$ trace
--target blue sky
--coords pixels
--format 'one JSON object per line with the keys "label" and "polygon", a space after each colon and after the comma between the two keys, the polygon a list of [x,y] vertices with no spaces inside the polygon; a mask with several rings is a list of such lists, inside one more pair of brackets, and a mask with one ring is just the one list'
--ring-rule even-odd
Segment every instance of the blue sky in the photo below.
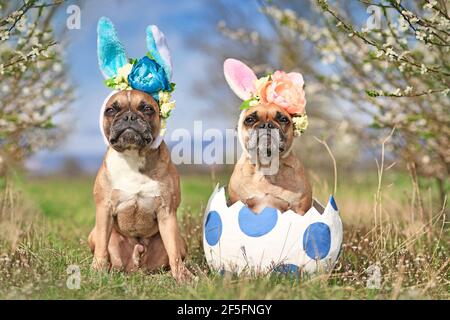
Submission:
{"label": "blue sky", "polygon": [[[168,122],[168,138],[173,129],[181,127],[192,130],[194,120],[203,120],[203,128],[217,128],[222,130],[228,127],[233,128],[236,124],[226,122],[220,117],[213,116],[221,106],[212,106],[208,98],[196,94],[193,86],[202,77],[207,77],[209,72],[222,73],[222,62],[211,63],[209,53],[200,51],[188,42],[193,36],[208,37],[213,41],[221,36],[215,27],[205,31],[204,23],[208,14],[207,6],[209,1],[201,0],[156,0],[151,1],[137,0],[130,1],[116,0],[85,1],[81,6],[81,29],[67,31],[68,42],[65,59],[68,63],[70,76],[76,91],[76,99],[61,121],[72,127],[70,136],[59,147],[52,151],[41,151],[28,162],[29,167],[36,170],[46,167],[54,160],[69,157],[81,158],[86,157],[100,157],[106,149],[98,127],[98,117],[101,104],[110,91],[103,83],[103,78],[98,67],[96,51],[96,23],[101,16],[108,16],[115,25],[120,38],[126,49],[129,57],[139,58],[146,54],[145,29],[150,24],[156,24],[165,34],[172,56],[174,68],[174,82],[178,84],[174,95],[177,105]],[[59,23],[64,26],[68,15],[62,9]],[[72,1],[63,5],[80,4],[79,1]],[[256,5],[252,0],[245,4]],[[225,79],[222,86],[227,87]]]}

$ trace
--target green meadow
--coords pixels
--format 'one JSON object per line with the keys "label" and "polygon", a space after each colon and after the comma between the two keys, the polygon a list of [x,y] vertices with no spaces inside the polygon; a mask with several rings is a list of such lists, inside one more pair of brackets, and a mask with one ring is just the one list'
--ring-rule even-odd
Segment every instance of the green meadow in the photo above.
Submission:
{"label": "green meadow", "polygon": [[[408,174],[387,171],[380,184],[375,174],[354,175],[350,180],[339,183],[336,198],[344,224],[344,241],[341,255],[332,273],[310,276],[293,277],[278,275],[251,277],[222,276],[209,270],[202,254],[202,222],[205,205],[216,183],[226,184],[227,174],[215,178],[207,174],[182,175],[182,203],[178,212],[180,226],[189,246],[188,266],[197,278],[191,283],[177,284],[167,272],[126,274],[118,272],[98,273],[90,270],[91,254],[86,242],[88,234],[94,224],[94,207],[92,192],[94,177],[13,178],[14,183],[2,183],[2,222],[0,226],[0,298],[7,299],[215,299],[449,299],[448,230],[444,221],[445,211],[438,206],[433,183],[421,181],[420,205]],[[332,187],[322,179],[313,175],[314,195],[319,200],[326,201]],[[379,286],[372,288],[374,266],[380,270]],[[73,264],[80,276],[79,288],[73,286]]]}

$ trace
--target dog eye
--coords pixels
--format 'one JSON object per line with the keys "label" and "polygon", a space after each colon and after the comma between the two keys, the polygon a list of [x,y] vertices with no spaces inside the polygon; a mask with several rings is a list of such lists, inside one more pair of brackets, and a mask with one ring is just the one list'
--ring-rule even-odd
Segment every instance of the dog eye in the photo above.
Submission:
{"label": "dog eye", "polygon": [[105,110],[105,115],[110,116],[114,115],[117,111],[114,107],[110,107]]}
{"label": "dog eye", "polygon": [[257,120],[253,117],[248,117],[245,119],[245,123],[248,125],[254,124],[256,121]]}
{"label": "dog eye", "polygon": [[151,106],[147,105],[144,105],[142,108],[142,112],[144,113],[151,114],[155,111],[154,110]]}
{"label": "dog eye", "polygon": [[284,116],[280,117],[279,121],[282,123],[288,123],[289,121],[288,117]]}

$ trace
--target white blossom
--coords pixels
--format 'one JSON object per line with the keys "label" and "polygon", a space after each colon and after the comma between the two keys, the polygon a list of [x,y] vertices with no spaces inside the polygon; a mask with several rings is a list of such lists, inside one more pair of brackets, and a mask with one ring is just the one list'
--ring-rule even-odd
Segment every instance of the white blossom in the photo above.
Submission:
{"label": "white blossom", "polygon": [[427,67],[423,64],[421,64],[420,74],[421,73],[423,75],[427,73],[428,71]]}
{"label": "white blossom", "polygon": [[435,6],[437,5],[437,0],[429,0],[429,2],[425,3],[423,6],[424,9],[431,9]]}
{"label": "white blossom", "polygon": [[407,95],[411,93],[413,89],[413,87],[411,86],[407,86],[404,91],[405,94]]}

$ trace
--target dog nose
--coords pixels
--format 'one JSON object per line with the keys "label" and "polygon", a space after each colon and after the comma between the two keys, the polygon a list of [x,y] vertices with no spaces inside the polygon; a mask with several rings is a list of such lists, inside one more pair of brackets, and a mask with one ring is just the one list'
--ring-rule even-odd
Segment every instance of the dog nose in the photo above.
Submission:
{"label": "dog nose", "polygon": [[274,123],[270,121],[266,123],[263,123],[259,124],[258,128],[261,129],[275,129],[276,127]]}
{"label": "dog nose", "polygon": [[137,120],[137,115],[134,113],[130,111],[129,111],[125,113],[123,117],[123,120],[126,121],[132,122]]}

